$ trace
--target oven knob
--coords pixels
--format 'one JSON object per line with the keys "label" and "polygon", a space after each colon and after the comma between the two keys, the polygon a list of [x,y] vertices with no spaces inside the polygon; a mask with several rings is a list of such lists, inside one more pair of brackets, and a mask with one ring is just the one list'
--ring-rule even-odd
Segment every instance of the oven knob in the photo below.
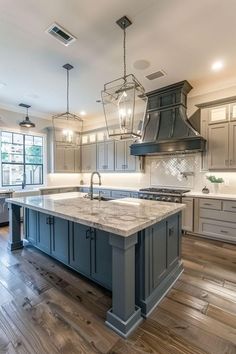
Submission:
{"label": "oven knob", "polygon": [[171,196],[170,198],[169,196],[167,199],[168,202],[171,202],[172,200]]}
{"label": "oven knob", "polygon": [[179,199],[177,198],[175,198],[174,201],[175,203],[179,203]]}
{"label": "oven knob", "polygon": [[166,201],[166,197],[162,197],[161,199],[162,201]]}
{"label": "oven knob", "polygon": [[150,200],[153,200],[153,196],[151,194],[149,197]]}
{"label": "oven knob", "polygon": [[155,197],[155,200],[160,200],[160,197]]}

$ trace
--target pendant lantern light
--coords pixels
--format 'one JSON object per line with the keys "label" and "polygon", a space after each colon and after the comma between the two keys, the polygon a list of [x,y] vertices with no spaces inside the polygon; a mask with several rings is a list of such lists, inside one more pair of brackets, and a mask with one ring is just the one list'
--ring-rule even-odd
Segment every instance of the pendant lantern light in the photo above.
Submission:
{"label": "pendant lantern light", "polygon": [[61,145],[71,147],[80,145],[80,136],[82,131],[83,121],[81,117],[76,115],[77,114],[70,113],[69,108],[69,71],[74,67],[70,64],[66,64],[62,67],[66,69],[67,75],[67,99],[66,97],[67,107],[66,112],[52,116],[52,120],[54,136],[54,141],[57,145]]}
{"label": "pendant lantern light", "polygon": [[31,121],[30,120],[28,114],[28,109],[32,106],[22,103],[20,103],[19,106],[22,107],[26,108],[26,116],[24,120],[19,123],[20,127],[27,128],[34,128],[35,126],[35,124]]}
{"label": "pendant lantern light", "polygon": [[104,85],[104,89],[101,93],[102,101],[108,135],[108,136],[115,139],[129,139],[131,138],[135,140],[142,137],[143,129],[143,124],[146,110],[147,100],[143,86],[141,84],[133,74],[126,75],[126,28],[132,24],[132,23],[125,15],[116,22],[123,31],[123,63],[124,67],[123,76]]}

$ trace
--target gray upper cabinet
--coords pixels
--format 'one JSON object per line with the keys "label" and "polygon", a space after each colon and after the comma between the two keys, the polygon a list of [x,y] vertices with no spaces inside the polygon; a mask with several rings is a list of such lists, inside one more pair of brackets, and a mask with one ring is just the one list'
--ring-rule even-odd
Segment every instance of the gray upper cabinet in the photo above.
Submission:
{"label": "gray upper cabinet", "polygon": [[100,171],[114,171],[114,141],[105,141],[97,144],[97,169]]}
{"label": "gray upper cabinet", "polygon": [[132,143],[131,141],[116,141],[115,144],[115,171],[135,171],[136,169],[136,157],[131,155],[130,154],[130,148],[129,148]]}
{"label": "gray upper cabinet", "polygon": [[61,131],[56,131],[56,141],[54,141],[54,136],[51,127],[48,131],[48,142],[47,146],[48,154],[48,168],[49,172],[54,173],[76,173],[80,172],[81,167],[80,162],[81,158],[80,157],[80,146],[68,146],[64,145],[63,140],[63,135]]}
{"label": "gray upper cabinet", "polygon": [[208,132],[208,168],[211,169],[224,169],[229,167],[229,127],[228,123],[218,123],[220,124],[209,125]]}
{"label": "gray upper cabinet", "polygon": [[236,121],[234,122],[230,122],[229,127],[229,167],[235,169],[236,167]]}
{"label": "gray upper cabinet", "polygon": [[81,146],[81,151],[82,165],[81,163],[82,168],[82,172],[90,172],[96,170],[97,166],[96,161],[96,144],[92,143],[94,144],[86,144]]}

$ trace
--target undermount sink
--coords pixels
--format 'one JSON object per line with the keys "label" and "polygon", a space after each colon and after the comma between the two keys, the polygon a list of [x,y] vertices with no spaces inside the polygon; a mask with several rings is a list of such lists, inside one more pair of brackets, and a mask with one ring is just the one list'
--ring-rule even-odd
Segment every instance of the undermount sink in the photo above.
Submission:
{"label": "undermount sink", "polygon": [[[103,196],[95,195],[93,198],[93,200],[108,201],[114,200],[111,198]],[[89,199],[90,199],[89,193],[88,195],[87,193],[84,197],[84,198]]]}

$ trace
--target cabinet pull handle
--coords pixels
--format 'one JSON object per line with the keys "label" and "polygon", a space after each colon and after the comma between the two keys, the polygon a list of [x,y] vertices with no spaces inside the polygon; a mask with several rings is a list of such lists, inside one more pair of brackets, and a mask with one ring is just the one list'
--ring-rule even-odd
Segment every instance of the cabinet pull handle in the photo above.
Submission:
{"label": "cabinet pull handle", "polygon": [[169,237],[171,237],[174,233],[174,227],[170,227],[172,228],[169,228]]}
{"label": "cabinet pull handle", "polygon": [[236,206],[231,206],[232,209],[236,209]]}
{"label": "cabinet pull handle", "polygon": [[228,231],[224,230],[219,231],[224,234],[228,234]]}
{"label": "cabinet pull handle", "polygon": [[87,229],[86,232],[86,239],[90,239],[91,233],[90,229]]}
{"label": "cabinet pull handle", "polygon": [[203,205],[207,206],[211,206],[211,204],[209,203],[204,203]]}

